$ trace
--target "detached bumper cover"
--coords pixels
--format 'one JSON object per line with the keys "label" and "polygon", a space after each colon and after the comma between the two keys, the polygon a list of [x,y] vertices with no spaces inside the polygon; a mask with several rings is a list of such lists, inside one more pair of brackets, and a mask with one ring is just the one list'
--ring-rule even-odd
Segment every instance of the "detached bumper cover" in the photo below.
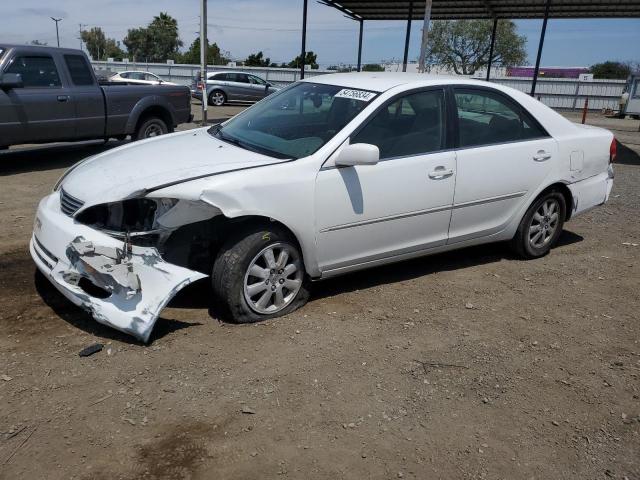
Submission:
{"label": "detached bumper cover", "polygon": [[[95,320],[147,342],[160,312],[177,292],[194,281],[206,277],[204,274],[165,262],[155,248],[133,246],[130,252],[125,252],[123,242],[75,221],[61,212],[57,193],[42,199],[39,205],[30,246],[31,255],[38,267],[61,293],[72,302],[90,312]],[[105,294],[94,296],[81,287],[83,277]]]}

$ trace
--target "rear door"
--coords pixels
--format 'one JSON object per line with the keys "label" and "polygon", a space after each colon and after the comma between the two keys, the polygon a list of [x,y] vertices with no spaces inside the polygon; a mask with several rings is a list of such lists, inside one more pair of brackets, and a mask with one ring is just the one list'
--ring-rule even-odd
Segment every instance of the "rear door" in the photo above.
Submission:
{"label": "rear door", "polygon": [[449,233],[449,243],[493,235],[502,231],[524,204],[530,202],[532,194],[551,171],[553,160],[558,154],[557,143],[528,112],[507,95],[494,89],[478,87],[453,88],[458,124],[457,172],[454,202]]}
{"label": "rear door", "polygon": [[76,136],[78,139],[87,138],[98,138],[104,136],[105,124],[105,110],[103,93],[101,87],[97,83],[88,63],[84,55],[74,54],[65,54],[63,56],[70,80],[74,87],[74,102],[76,122],[75,123]]}
{"label": "rear door", "polygon": [[11,112],[8,118],[13,118],[16,122],[14,130],[15,136],[11,143],[46,142],[67,139],[73,139],[75,135],[75,113],[72,92],[61,75],[62,67],[56,63],[53,56],[47,53],[38,53],[22,52],[18,49],[9,61],[3,73],[12,73],[21,74],[23,81],[23,88],[16,88],[0,92],[3,98],[0,103],[4,105],[3,109]]}

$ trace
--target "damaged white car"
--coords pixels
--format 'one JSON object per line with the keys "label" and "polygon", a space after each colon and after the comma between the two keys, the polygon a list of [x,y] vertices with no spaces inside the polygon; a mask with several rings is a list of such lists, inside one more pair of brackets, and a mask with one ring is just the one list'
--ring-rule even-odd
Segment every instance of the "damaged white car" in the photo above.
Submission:
{"label": "damaged white car", "polygon": [[147,341],[160,311],[179,290],[194,281],[210,275],[216,302],[237,322],[252,322],[289,313],[307,302],[310,281],[372,266],[481,243],[508,240],[523,257],[536,258],[546,254],[560,236],[564,221],[607,200],[611,189],[616,143],[610,131],[573,124],[522,92],[483,82],[403,74],[329,74],[290,85],[221,125],[168,135],[120,147],[89,158],[69,169],[38,207],[30,249],[36,265],[67,298],[91,312],[96,320]]}

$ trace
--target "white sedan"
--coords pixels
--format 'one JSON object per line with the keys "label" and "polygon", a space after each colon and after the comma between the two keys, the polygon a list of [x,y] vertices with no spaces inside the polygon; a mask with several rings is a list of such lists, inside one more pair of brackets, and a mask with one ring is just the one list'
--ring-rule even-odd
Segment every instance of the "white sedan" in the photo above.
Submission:
{"label": "white sedan", "polygon": [[125,71],[116,74],[110,77],[108,81],[114,82],[118,82],[134,84],[153,85],[177,85],[177,84],[163,80],[159,76],[149,72],[143,71]]}
{"label": "white sedan", "polygon": [[235,322],[253,322],[286,314],[306,304],[312,281],[378,265],[489,242],[508,241],[523,258],[538,258],[548,253],[560,235],[565,221],[608,200],[612,184],[616,142],[610,131],[573,124],[526,94],[496,84],[421,75],[381,73],[332,74],[298,82],[272,95],[223,124],[129,144],[88,158],[69,169],[39,206],[30,247],[35,264],[68,299],[90,311],[96,320],[147,341],[160,311],[179,290],[195,280],[210,277],[215,300]]}

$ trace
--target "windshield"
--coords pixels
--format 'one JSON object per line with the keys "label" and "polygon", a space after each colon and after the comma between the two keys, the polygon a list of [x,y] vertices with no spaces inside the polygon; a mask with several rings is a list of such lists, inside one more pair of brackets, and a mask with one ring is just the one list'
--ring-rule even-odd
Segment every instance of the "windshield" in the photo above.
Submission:
{"label": "windshield", "polygon": [[210,134],[246,149],[255,151],[278,158],[290,158],[297,159],[312,154],[324,145],[374,99],[377,94],[369,91],[345,88],[338,86],[301,82],[293,85],[276,93],[229,121],[224,126],[216,125],[209,130]]}

